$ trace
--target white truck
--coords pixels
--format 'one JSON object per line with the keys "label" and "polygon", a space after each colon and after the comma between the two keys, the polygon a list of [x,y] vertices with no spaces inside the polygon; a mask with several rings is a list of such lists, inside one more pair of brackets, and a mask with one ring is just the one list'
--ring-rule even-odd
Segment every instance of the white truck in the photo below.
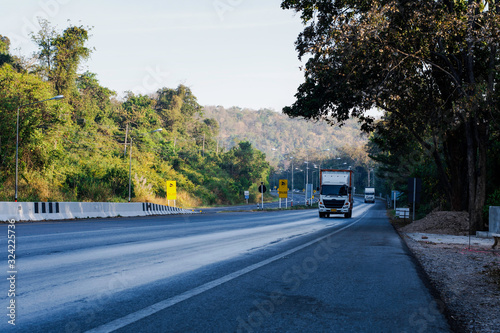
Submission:
{"label": "white truck", "polygon": [[366,187],[368,188],[365,188],[365,192],[364,201],[365,203],[372,202],[370,203],[375,203],[375,188],[370,187]]}
{"label": "white truck", "polygon": [[319,208],[319,218],[329,217],[332,214],[344,214],[344,217],[348,218],[352,218],[353,200],[352,186],[353,184],[353,176],[354,172],[351,170],[340,170],[324,169],[320,171],[320,193],[318,206]]}

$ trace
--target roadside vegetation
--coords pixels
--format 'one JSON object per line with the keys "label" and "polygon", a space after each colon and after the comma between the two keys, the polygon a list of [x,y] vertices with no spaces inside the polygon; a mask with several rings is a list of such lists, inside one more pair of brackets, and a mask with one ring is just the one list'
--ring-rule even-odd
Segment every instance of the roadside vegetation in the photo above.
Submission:
{"label": "roadside vegetation", "polygon": [[160,88],[152,95],[129,94],[122,100],[118,100],[114,91],[100,85],[96,73],[78,73],[78,67],[94,51],[86,46],[90,29],[83,26],[70,26],[61,32],[53,29],[47,21],[40,20],[41,31],[32,35],[33,42],[39,47],[35,58],[20,58],[11,54],[8,36],[0,36],[0,201],[12,201],[14,197],[15,178],[16,114],[19,106],[47,99],[57,95],[64,95],[64,99],[25,106],[20,109],[19,134],[19,201],[100,201],[123,202],[128,200],[129,164],[131,160],[132,200],[166,204],[166,181],[177,181],[177,204],[186,207],[244,202],[243,191],[249,190],[251,203],[258,197],[257,184],[267,180],[271,169],[264,154],[244,140],[226,149],[217,149],[218,124],[215,120],[205,117],[202,108],[189,88],[183,85],[173,88]]}
{"label": "roadside vegetation", "polygon": [[[305,59],[304,82],[298,88],[296,103],[284,109],[286,115],[342,125],[352,118],[359,119],[362,129],[371,135],[368,149],[373,160],[378,162],[377,178],[383,181],[379,189],[387,193],[392,189],[406,191],[408,177],[420,177],[423,181],[422,202],[420,208],[426,212],[436,209],[468,212],[473,231],[486,229],[485,213],[489,205],[500,205],[498,190],[500,186],[500,96],[498,86],[500,78],[500,8],[497,1],[363,1],[283,0],[281,8],[298,12],[305,26],[295,43],[299,58]],[[383,113],[382,119],[376,119],[368,112],[376,107]]]}
{"label": "roadside vegetation", "polygon": [[[302,119],[291,119],[287,115],[267,109],[254,110],[235,107],[227,109],[221,106],[205,106],[204,111],[205,115],[216,120],[220,125],[218,140],[218,147],[232,147],[241,140],[252,142],[255,147],[264,152],[272,168],[269,181],[270,186],[274,189],[279,179],[288,179],[288,186],[292,190],[292,158],[293,160],[293,184],[294,188],[301,191],[305,189],[306,174],[308,170],[308,180],[316,190],[318,186],[318,168],[328,168],[353,169],[356,174],[354,181],[358,194],[363,192],[368,183],[368,172],[375,168],[376,163],[369,158],[366,148],[368,141],[368,136],[360,131],[360,126],[356,120],[351,119],[342,127],[333,127],[326,123],[309,121]],[[373,171],[371,182],[373,186]]]}

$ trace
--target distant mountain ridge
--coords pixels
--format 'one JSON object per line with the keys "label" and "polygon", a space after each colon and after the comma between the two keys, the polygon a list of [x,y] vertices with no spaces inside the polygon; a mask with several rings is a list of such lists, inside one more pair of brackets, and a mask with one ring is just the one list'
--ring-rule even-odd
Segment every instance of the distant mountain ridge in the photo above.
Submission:
{"label": "distant mountain ridge", "polygon": [[325,122],[315,122],[302,119],[292,119],[281,113],[267,109],[254,110],[236,107],[226,108],[219,106],[204,106],[203,117],[216,119],[220,127],[219,134],[219,145],[227,150],[241,141],[249,141],[258,149],[265,153],[268,161],[275,167],[286,153],[297,153],[301,155],[321,153],[323,151],[332,158],[342,148],[355,146],[357,147],[364,146],[367,141],[367,136],[361,134],[359,124],[354,120],[350,120],[342,127],[329,125]]}

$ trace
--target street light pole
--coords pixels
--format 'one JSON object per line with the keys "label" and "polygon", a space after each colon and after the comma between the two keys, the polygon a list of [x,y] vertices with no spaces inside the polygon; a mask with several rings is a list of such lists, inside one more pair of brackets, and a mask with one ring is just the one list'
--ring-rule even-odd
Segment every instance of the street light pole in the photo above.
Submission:
{"label": "street light pole", "polygon": [[130,155],[129,162],[129,194],[128,201],[130,204],[131,200],[131,172],[132,154],[132,150],[133,138],[131,135],[130,140],[130,147],[129,151]]}
{"label": "street light pole", "polygon": [[57,95],[57,96],[47,99],[31,103],[25,104],[18,106],[17,110],[16,131],[16,160],[15,181],[15,202],[19,201],[18,200],[18,181],[19,149],[19,125],[20,109],[23,107],[31,105],[37,104],[51,100],[58,100],[64,98],[64,96],[62,95]]}
{"label": "street light pole", "polygon": [[306,178],[305,189],[306,201],[306,205],[309,200],[308,195],[308,189],[307,191],[308,185],[308,172],[309,168],[308,166],[309,160],[308,162],[308,157],[306,154],[306,175],[305,180]]}
{"label": "street light pole", "polygon": [[292,175],[292,196],[291,203],[293,207],[294,193],[294,176],[293,161],[293,157],[291,157],[291,161]]}

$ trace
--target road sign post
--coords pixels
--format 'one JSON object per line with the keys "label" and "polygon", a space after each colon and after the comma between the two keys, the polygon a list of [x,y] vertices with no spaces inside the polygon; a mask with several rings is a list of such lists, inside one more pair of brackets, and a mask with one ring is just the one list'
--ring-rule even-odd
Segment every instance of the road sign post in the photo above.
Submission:
{"label": "road sign post", "polygon": [[306,184],[306,192],[305,197],[306,201],[306,205],[310,205],[312,204],[311,199],[312,199],[312,195],[313,185],[311,184]]}
{"label": "road sign post", "polygon": [[175,208],[176,194],[176,181],[167,181],[167,197],[168,205],[170,200],[174,200],[174,206]]}
{"label": "road sign post", "polygon": [[286,199],[286,205],[287,207],[288,189],[288,180],[286,179],[280,179],[279,182],[279,186],[278,190],[280,202],[280,209],[281,207],[281,199],[284,198]]}
{"label": "road sign post", "polygon": [[415,215],[416,203],[419,203],[420,201],[421,194],[422,182],[420,178],[408,178],[408,201],[413,204],[413,220],[415,220]]}
{"label": "road sign post", "polygon": [[265,185],[264,186],[264,182],[261,182],[261,185],[259,187],[259,191],[261,194],[261,208],[263,211],[263,199],[264,193],[265,193],[267,189]]}

